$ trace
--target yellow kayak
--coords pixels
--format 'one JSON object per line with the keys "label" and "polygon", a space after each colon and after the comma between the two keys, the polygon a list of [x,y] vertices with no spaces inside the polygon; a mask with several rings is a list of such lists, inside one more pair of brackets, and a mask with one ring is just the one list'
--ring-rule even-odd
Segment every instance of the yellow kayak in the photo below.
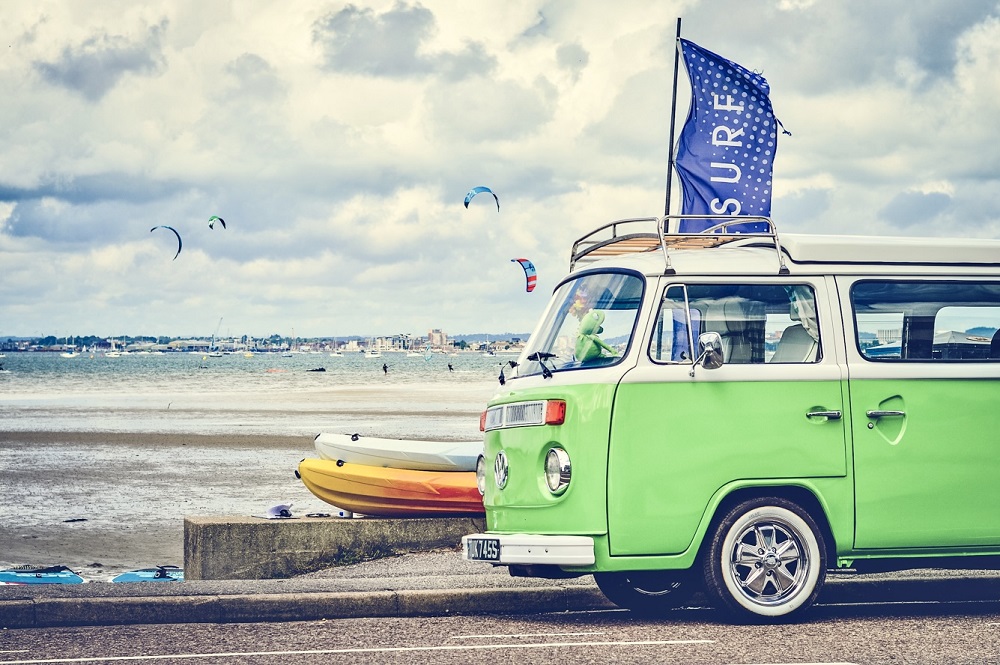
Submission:
{"label": "yellow kayak", "polygon": [[341,509],[370,516],[392,517],[484,514],[484,509],[481,496],[477,490],[475,472],[427,471],[369,466],[322,459],[306,458],[298,465],[298,473],[305,486],[318,498]]}

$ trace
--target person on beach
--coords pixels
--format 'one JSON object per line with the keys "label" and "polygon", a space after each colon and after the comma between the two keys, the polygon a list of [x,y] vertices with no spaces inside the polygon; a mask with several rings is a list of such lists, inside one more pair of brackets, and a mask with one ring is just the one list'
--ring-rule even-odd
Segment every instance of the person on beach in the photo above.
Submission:
{"label": "person on beach", "polygon": [[453,372],[454,371],[453,367],[451,363],[448,363],[448,368],[449,372]]}
{"label": "person on beach", "polygon": [[387,364],[384,363],[382,367],[384,374],[387,375],[388,369],[388,368]]}

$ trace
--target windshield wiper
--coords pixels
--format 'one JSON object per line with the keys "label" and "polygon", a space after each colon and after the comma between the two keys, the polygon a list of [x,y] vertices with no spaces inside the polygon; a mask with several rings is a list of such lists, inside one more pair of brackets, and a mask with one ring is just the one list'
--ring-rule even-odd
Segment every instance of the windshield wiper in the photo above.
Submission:
{"label": "windshield wiper", "polygon": [[556,357],[554,353],[541,352],[537,352],[526,357],[529,360],[538,362],[542,369],[542,374],[543,378],[552,378],[552,372],[545,364],[545,360]]}
{"label": "windshield wiper", "polygon": [[498,379],[501,386],[505,385],[506,381],[504,374],[504,368],[508,365],[512,368],[518,367],[518,363],[512,360],[505,363],[500,364],[501,370]]}

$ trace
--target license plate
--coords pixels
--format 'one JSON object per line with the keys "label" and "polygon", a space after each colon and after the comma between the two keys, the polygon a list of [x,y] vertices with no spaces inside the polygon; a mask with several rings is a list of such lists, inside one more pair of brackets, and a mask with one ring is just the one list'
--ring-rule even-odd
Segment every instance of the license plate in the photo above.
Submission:
{"label": "license plate", "polygon": [[484,538],[478,539],[468,538],[466,541],[466,551],[468,560],[489,561],[500,561],[500,543],[499,539],[491,538]]}

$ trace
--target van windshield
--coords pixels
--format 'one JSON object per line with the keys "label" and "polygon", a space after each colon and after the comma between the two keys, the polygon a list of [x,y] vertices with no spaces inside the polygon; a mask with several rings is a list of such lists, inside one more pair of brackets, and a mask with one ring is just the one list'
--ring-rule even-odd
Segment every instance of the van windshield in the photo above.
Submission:
{"label": "van windshield", "polygon": [[619,362],[626,352],[632,339],[644,289],[644,280],[636,274],[621,272],[593,272],[580,275],[563,283],[553,296],[552,304],[542,325],[529,341],[525,351],[519,360],[518,375],[522,376],[564,370],[608,366]]}

